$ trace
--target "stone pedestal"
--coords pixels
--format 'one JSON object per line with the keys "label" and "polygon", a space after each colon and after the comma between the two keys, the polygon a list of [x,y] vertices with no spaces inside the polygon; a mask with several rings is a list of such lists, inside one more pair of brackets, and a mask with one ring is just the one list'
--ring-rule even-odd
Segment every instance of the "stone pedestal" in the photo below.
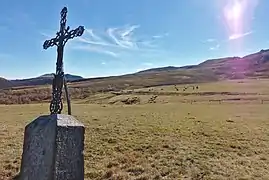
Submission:
{"label": "stone pedestal", "polygon": [[69,115],[58,114],[56,115],[51,115],[41,116],[36,119],[25,127],[24,141],[22,159],[21,167],[19,180],[84,180],[84,157],[83,153],[84,147],[84,134],[85,130],[83,124],[76,120],[74,117]]}

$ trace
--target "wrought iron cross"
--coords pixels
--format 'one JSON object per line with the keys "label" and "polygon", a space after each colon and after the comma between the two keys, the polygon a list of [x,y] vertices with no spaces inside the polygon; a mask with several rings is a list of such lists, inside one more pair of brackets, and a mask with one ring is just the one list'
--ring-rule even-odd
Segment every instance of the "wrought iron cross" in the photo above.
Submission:
{"label": "wrought iron cross", "polygon": [[57,57],[56,70],[56,74],[54,74],[54,77],[52,85],[52,99],[50,105],[50,110],[51,114],[60,114],[63,108],[62,97],[62,89],[65,85],[65,89],[68,107],[68,114],[71,115],[71,108],[69,96],[63,69],[63,57],[64,47],[67,41],[74,38],[82,35],[84,31],[84,27],[80,26],[74,30],[69,31],[70,27],[68,25],[66,29],[66,27],[67,7],[64,7],[61,12],[60,29],[60,31],[56,33],[56,37],[51,39],[52,40],[46,40],[43,45],[43,48],[46,49],[50,47],[57,46]]}

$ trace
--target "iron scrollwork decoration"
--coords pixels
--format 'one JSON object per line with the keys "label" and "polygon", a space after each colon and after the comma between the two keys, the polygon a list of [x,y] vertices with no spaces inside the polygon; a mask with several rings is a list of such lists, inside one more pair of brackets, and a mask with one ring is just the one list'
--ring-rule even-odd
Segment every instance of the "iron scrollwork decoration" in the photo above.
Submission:
{"label": "iron scrollwork decoration", "polygon": [[70,31],[69,32],[70,28],[69,25],[66,29],[67,9],[67,7],[64,7],[60,13],[61,17],[60,24],[60,31],[56,33],[56,37],[51,39],[44,42],[43,47],[44,49],[48,49],[50,47],[57,46],[57,57],[56,70],[56,74],[53,74],[54,76],[52,84],[52,99],[50,105],[50,110],[51,114],[61,114],[61,112],[63,108],[62,95],[62,90],[64,85],[67,100],[68,110],[68,114],[71,115],[71,107],[69,95],[66,81],[63,69],[63,57],[64,47],[68,40],[80,36],[84,33],[84,27],[82,26]]}

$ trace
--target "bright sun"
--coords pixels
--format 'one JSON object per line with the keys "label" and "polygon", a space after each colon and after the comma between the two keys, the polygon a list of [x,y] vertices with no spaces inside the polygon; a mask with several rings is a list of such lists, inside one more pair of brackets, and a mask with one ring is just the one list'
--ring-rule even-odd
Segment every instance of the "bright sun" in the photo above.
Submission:
{"label": "bright sun", "polygon": [[232,18],[235,19],[239,19],[241,17],[242,13],[242,8],[241,4],[237,1],[233,4],[233,6],[230,13],[231,13]]}
{"label": "bright sun", "polygon": [[248,0],[229,0],[225,7],[224,8],[224,14],[225,20],[227,24],[229,31],[229,35],[240,34],[244,32],[244,21],[243,21],[245,13],[244,11],[247,9],[245,9],[246,1]]}
{"label": "bright sun", "polygon": [[243,11],[242,6],[243,5],[239,2],[237,1],[239,0],[234,0],[230,7],[229,6],[226,10],[226,18],[229,20],[239,20],[242,16]]}

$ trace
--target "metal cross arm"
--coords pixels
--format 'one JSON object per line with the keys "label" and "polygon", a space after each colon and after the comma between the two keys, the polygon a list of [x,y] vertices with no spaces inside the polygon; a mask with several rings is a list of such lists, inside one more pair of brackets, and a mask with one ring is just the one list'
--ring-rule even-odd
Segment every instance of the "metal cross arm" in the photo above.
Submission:
{"label": "metal cross arm", "polygon": [[56,46],[65,45],[65,44],[69,39],[73,39],[75,37],[81,36],[84,32],[84,26],[80,26],[74,30],[69,31],[70,29],[69,25],[66,29],[66,21],[67,13],[67,9],[65,6],[61,12],[60,29],[60,31],[55,34],[58,35],[54,38],[50,40],[46,40],[43,45],[43,48],[46,49],[55,45]]}
{"label": "metal cross arm", "polygon": [[[83,26],[80,26],[74,30],[69,31],[69,25],[66,30],[65,34],[63,38],[63,44],[64,46],[69,39],[74,39],[72,38],[80,36],[84,33],[84,29],[85,30]],[[44,49],[48,49],[49,47],[58,46],[60,41],[60,37],[59,33],[56,34],[58,35],[54,38],[50,40],[46,40],[43,45],[43,47]]]}
{"label": "metal cross arm", "polygon": [[74,30],[72,30],[68,32],[69,28],[68,26],[67,31],[65,35],[65,39],[64,44],[70,39],[74,39],[72,38],[80,36],[84,33],[84,27],[82,26],[80,26]]}
{"label": "metal cross arm", "polygon": [[59,38],[60,37],[55,37],[57,38],[54,38],[50,40],[46,40],[43,45],[44,50],[45,49],[48,49],[50,47],[55,46],[53,45],[58,46]]}

